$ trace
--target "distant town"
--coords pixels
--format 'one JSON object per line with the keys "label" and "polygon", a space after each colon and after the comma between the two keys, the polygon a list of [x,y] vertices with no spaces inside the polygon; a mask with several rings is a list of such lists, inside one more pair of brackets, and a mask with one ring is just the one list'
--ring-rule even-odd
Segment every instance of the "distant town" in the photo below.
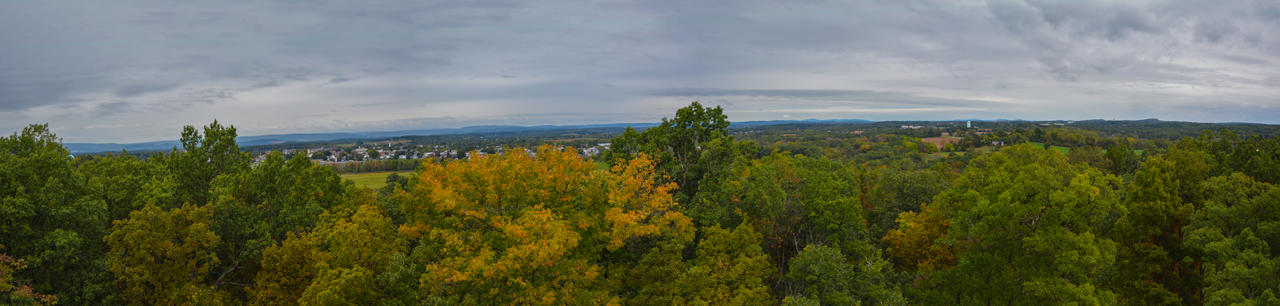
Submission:
{"label": "distant town", "polygon": [[[500,145],[468,151],[464,151],[442,145],[435,145],[413,144],[403,141],[384,141],[386,142],[369,143],[345,147],[334,145],[295,149],[294,148],[278,150],[287,157],[291,157],[297,154],[304,154],[313,161],[320,164],[336,164],[380,160],[451,159],[470,159],[474,157],[495,154],[501,155],[507,153],[508,148]],[[610,143],[600,143],[586,148],[575,148],[581,157],[588,158],[595,157],[609,148]],[[263,161],[271,151],[265,151],[256,153],[255,162]],[[521,148],[521,153],[535,156],[536,152],[529,148]],[[557,146],[562,151],[567,146]]]}

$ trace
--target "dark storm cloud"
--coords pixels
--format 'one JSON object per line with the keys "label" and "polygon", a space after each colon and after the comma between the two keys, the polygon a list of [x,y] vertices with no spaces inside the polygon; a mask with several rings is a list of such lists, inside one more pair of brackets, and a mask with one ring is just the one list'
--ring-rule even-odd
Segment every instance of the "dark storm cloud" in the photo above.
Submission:
{"label": "dark storm cloud", "polygon": [[1219,2],[1179,1],[729,1],[484,1],[276,2],[160,3],[83,1],[75,2],[0,2],[0,128],[14,130],[29,122],[50,122],[67,140],[108,140],[168,139],[179,126],[217,119],[237,123],[246,134],[502,122],[611,122],[661,118],[689,100],[703,99],[722,106],[739,120],[779,119],[784,115],[826,114],[881,119],[944,119],[948,116],[1060,119],[1155,117],[1180,120],[1276,122],[1280,53],[1280,3],[1269,1]]}

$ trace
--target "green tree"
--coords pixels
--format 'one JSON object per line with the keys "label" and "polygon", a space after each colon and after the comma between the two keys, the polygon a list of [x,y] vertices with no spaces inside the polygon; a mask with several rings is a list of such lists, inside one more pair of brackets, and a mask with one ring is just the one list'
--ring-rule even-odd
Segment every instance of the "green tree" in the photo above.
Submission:
{"label": "green tree", "polygon": [[270,246],[264,251],[262,271],[257,274],[254,287],[250,289],[253,303],[265,305],[326,304],[374,304],[379,301],[392,299],[381,290],[389,285],[380,277],[397,258],[402,258],[407,242],[396,231],[396,226],[375,207],[370,205],[362,205],[352,214],[346,217],[339,214],[329,214],[334,219],[325,221],[313,232],[299,236],[292,236],[279,245]]}
{"label": "green tree", "polygon": [[1102,150],[1096,147],[1088,146],[1081,146],[1079,147],[1071,147],[1068,153],[1068,159],[1073,163],[1086,164],[1099,169],[1106,169],[1108,164],[1105,162],[1109,160],[1105,158]]}
{"label": "green tree", "polygon": [[211,189],[212,228],[222,239],[217,252],[221,263],[214,272],[213,287],[220,290],[229,290],[237,296],[243,296],[242,288],[251,283],[258,268],[262,249],[284,240],[289,232],[305,232],[314,227],[323,211],[348,203],[347,188],[351,188],[330,168],[314,164],[299,154],[286,161],[280,152],[276,151],[271,153],[258,165],[250,170],[225,174],[216,179]]}
{"label": "green tree", "polygon": [[1114,145],[1106,149],[1105,156],[1109,163],[1109,170],[1114,174],[1119,175],[1123,175],[1133,172],[1138,166],[1140,161],[1134,152],[1124,140],[1120,140]]}
{"label": "green tree", "polygon": [[682,285],[693,290],[688,300],[688,304],[745,305],[753,305],[774,301],[770,289],[765,283],[765,279],[774,274],[774,269],[760,247],[760,235],[744,222],[732,231],[716,227],[703,228],[705,237],[697,246],[697,256],[682,281]]}
{"label": "green tree", "polygon": [[128,219],[116,221],[113,230],[105,239],[111,250],[107,257],[110,270],[115,273],[120,297],[131,304],[171,304],[216,302],[221,299],[207,283],[208,272],[220,262],[212,250],[219,244],[219,238],[210,228],[211,209],[207,206],[202,207],[188,204],[167,211],[153,205],[148,205],[142,209],[131,213]]}
{"label": "green tree", "polygon": [[1200,265],[1183,242],[1183,231],[1195,209],[1196,198],[1200,193],[1198,187],[1206,175],[1207,167],[1202,155],[1171,152],[1170,158],[1154,157],[1144,162],[1129,184],[1125,203],[1128,213],[1117,221],[1114,236],[1121,245],[1117,260],[1117,274],[1114,280],[1124,304],[1145,305],[1199,303],[1201,298],[1197,292],[1202,285],[1202,276],[1196,266]]}
{"label": "green tree", "polygon": [[101,241],[108,228],[108,208],[105,203],[92,195],[91,188],[85,184],[85,176],[75,170],[72,157],[46,125],[29,125],[20,132],[0,139],[0,243],[5,244],[10,255],[24,259],[28,264],[27,268],[19,271],[15,279],[37,291],[56,295],[62,303],[110,303],[110,275],[103,260],[107,245]]}
{"label": "green tree", "polygon": [[698,192],[700,187],[708,177],[713,177],[726,170],[741,154],[743,148],[728,135],[727,130],[730,124],[721,107],[707,108],[694,101],[687,107],[679,109],[673,118],[664,118],[660,125],[647,129],[642,133],[628,127],[623,134],[613,139],[609,151],[605,153],[605,159],[613,162],[631,159],[642,153],[652,157],[656,160],[662,172],[680,187],[677,202],[688,203]]}
{"label": "green tree", "polygon": [[1183,229],[1186,235],[1183,244],[1204,259],[1204,283],[1203,292],[1205,304],[1222,305],[1280,305],[1280,279],[1274,276],[1280,275],[1280,227],[1280,190],[1271,184],[1259,182],[1241,173],[1234,174],[1213,178],[1203,183],[1204,193],[1207,197],[1203,206],[1191,216],[1189,225]]}
{"label": "green tree", "polygon": [[1197,138],[1185,138],[1178,142],[1177,147],[1184,149],[1203,151],[1211,155],[1214,161],[1214,172],[1220,174],[1226,174],[1234,172],[1241,172],[1257,180],[1273,184],[1280,184],[1280,141],[1273,137],[1262,137],[1258,135],[1243,137],[1230,130],[1223,130],[1216,133],[1206,130]]}
{"label": "green tree", "polygon": [[648,249],[635,243],[622,250],[627,251],[632,248],[641,250],[633,251],[643,255],[626,257],[616,255],[605,260],[611,262],[607,268],[609,280],[609,287],[614,288],[614,293],[624,300],[624,304],[645,305],[674,305],[687,304],[688,291],[694,289],[684,286],[679,280],[684,278],[689,265],[684,258],[683,253],[692,237],[687,240],[673,237],[654,242]]}
{"label": "green tree", "polygon": [[248,288],[251,304],[258,305],[296,305],[303,292],[308,288],[318,272],[316,265],[326,260],[326,255],[321,248],[322,243],[320,235],[295,235],[290,236],[279,244],[267,247],[262,253],[261,270],[256,273],[252,288]]}
{"label": "green tree", "polygon": [[407,177],[401,176],[397,173],[392,173],[386,177],[385,181],[386,185],[391,190],[398,188],[403,189],[407,185],[409,181]]}
{"label": "green tree", "polygon": [[182,151],[175,149],[169,154],[155,157],[164,162],[173,185],[171,203],[156,203],[171,208],[186,203],[202,205],[210,200],[210,188],[214,179],[220,175],[248,171],[251,159],[249,153],[240,150],[235,140],[237,134],[234,126],[223,126],[216,121],[203,128],[203,135],[192,126],[185,126],[181,135]]}
{"label": "green tree", "polygon": [[873,254],[874,244],[862,215],[864,208],[859,203],[859,179],[854,170],[847,166],[826,159],[776,153],[762,159],[740,164],[718,184],[699,195],[699,200],[711,205],[723,205],[725,210],[733,212],[732,218],[725,218],[716,222],[730,226],[749,222],[764,236],[763,246],[778,271],[783,271],[791,257],[806,245],[814,243],[835,246],[851,256],[859,258]]}
{"label": "green tree", "polygon": [[142,196],[146,191],[147,183],[156,175],[154,167],[125,152],[119,154],[110,154],[86,160],[80,163],[77,168],[88,180],[86,184],[92,197],[100,199],[107,207],[109,220],[113,221],[128,218],[130,212],[140,209],[145,203]]}
{"label": "green tree", "polygon": [[312,284],[306,288],[299,300],[300,304],[309,305],[372,305],[380,300],[374,272],[359,266],[351,267],[332,267],[325,263],[320,263],[317,268],[319,272]]}
{"label": "green tree", "polygon": [[[882,237],[890,230],[897,228],[895,220],[902,212],[920,212],[923,204],[931,202],[933,197],[945,189],[949,183],[938,171],[928,170],[883,170],[875,184],[875,188],[865,188],[868,192],[859,194],[869,197],[869,201],[873,202],[872,209],[867,213],[870,232],[870,237]],[[866,176],[861,176],[858,181],[867,181]]]}
{"label": "green tree", "polygon": [[886,260],[879,258],[868,258],[866,263],[849,263],[839,249],[820,245],[808,245],[789,262],[789,270],[785,276],[788,286],[789,296],[797,296],[817,300],[826,305],[843,305],[872,304],[876,305],[893,304],[905,305],[906,302],[899,291],[892,287],[890,276],[892,269]]}
{"label": "green tree", "polygon": [[1115,294],[1100,286],[1102,273],[1115,261],[1116,244],[1102,235],[1119,208],[1120,182],[1118,178],[1100,173],[1096,169],[1070,164],[1062,154],[1030,144],[1022,144],[974,159],[953,186],[934,199],[942,214],[951,219],[948,236],[941,243],[958,247],[957,261],[953,267],[928,273],[930,281],[925,284],[923,295],[927,303],[971,304],[1115,304]]}

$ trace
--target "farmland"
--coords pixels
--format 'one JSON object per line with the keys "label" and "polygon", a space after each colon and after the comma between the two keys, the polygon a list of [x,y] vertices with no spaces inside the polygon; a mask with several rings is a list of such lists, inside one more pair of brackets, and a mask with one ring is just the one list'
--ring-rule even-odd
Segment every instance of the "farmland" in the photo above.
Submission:
{"label": "farmland", "polygon": [[360,187],[364,187],[374,189],[378,189],[382,187],[386,184],[386,178],[390,175],[394,173],[402,175],[411,175],[413,171],[384,171],[382,172],[352,173],[339,175],[346,180],[350,180]]}

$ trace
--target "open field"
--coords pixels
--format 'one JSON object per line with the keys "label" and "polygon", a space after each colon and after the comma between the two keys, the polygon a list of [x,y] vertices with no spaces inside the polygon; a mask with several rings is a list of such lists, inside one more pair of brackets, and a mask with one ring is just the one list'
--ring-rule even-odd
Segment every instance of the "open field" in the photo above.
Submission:
{"label": "open field", "polygon": [[[1141,156],[1145,150],[1146,149],[1133,149],[1134,154],[1137,155]],[[1106,149],[1102,149],[1104,150],[1101,150],[1102,154],[1106,154],[1107,150]]]}
{"label": "open field", "polygon": [[386,184],[386,177],[393,173],[397,173],[401,175],[411,175],[414,171],[386,171],[382,172],[352,173],[339,175],[343,178],[352,181],[358,186],[374,189],[378,189],[382,187]]}
{"label": "open field", "polygon": [[963,138],[955,137],[943,136],[945,137],[934,137],[922,138],[921,141],[927,143],[934,145],[938,149],[940,150],[945,147],[946,144],[950,143],[952,144],[960,142]]}
{"label": "open field", "polygon": [[[1062,154],[1066,154],[1068,153],[1070,149],[1066,147],[1058,146],[1051,146],[1052,149]],[[1038,142],[1031,142],[1029,143],[1034,144],[1038,146],[1043,147],[1045,146],[1045,144]]]}

